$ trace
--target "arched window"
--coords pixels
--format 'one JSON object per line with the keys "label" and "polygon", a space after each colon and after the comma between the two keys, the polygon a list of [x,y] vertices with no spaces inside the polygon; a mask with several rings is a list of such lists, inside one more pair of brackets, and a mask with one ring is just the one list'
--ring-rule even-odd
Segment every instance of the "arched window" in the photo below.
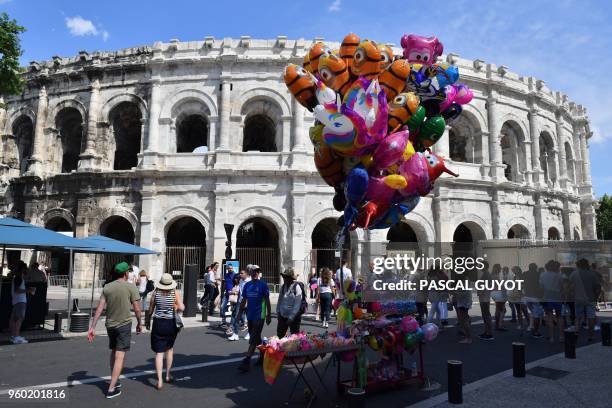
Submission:
{"label": "arched window", "polygon": [[34,128],[32,120],[28,116],[22,115],[15,120],[12,127],[12,133],[15,139],[17,151],[17,156],[14,160],[17,162],[13,163],[6,163],[11,167],[17,168],[20,170],[20,174],[24,174],[27,170],[28,162],[32,154],[32,149],[34,134]]}
{"label": "arched window", "polygon": [[[68,252],[64,251],[52,251],[49,262],[50,272],[56,275],[68,275],[70,266],[70,257]],[[70,236],[74,236],[74,232],[70,224],[65,218],[56,216],[48,220],[45,224],[45,228],[57,232]]]}
{"label": "arched window", "polygon": [[531,237],[527,228],[520,224],[515,224],[508,230],[507,234],[507,238],[510,239],[528,239]]}
{"label": "arched window", "polygon": [[113,108],[109,115],[109,121],[111,125],[114,136],[115,149],[113,169],[118,170],[128,170],[138,165],[138,160],[137,156],[140,152],[141,146],[142,120],[142,115],[138,106],[131,102],[122,102]]}
{"label": "arched window", "polygon": [[246,118],[244,126],[243,151],[246,152],[250,151],[271,152],[277,152],[276,137],[276,125],[267,115],[257,114]]}
{"label": "arched window", "polygon": [[460,134],[453,129],[449,130],[449,155],[451,160],[459,162],[468,162],[466,147],[467,142],[466,137]]}
{"label": "arched window", "polygon": [[544,179],[546,183],[550,182],[554,183],[557,179],[555,160],[556,160],[556,155],[554,149],[554,143],[551,135],[547,132],[542,132],[539,139],[540,157],[539,155],[540,162],[540,166],[544,174]]}
{"label": "arched window", "polygon": [[205,116],[198,114],[191,114],[177,120],[177,153],[192,153],[197,147],[208,146],[209,124],[207,119]]}
{"label": "arched window", "polygon": [[68,173],[77,169],[81,148],[83,129],[83,119],[80,112],[74,108],[63,108],[58,114],[55,120],[57,129],[61,140],[61,173]]}
{"label": "arched window", "polygon": [[502,162],[506,165],[505,174],[507,180],[520,183],[524,181],[523,175],[525,170],[526,162],[525,152],[523,143],[524,139],[524,136],[518,124],[512,121],[508,121],[502,126],[500,143],[502,150]]}
{"label": "arched window", "polygon": [[568,179],[571,183],[575,183],[576,178],[575,177],[575,167],[573,155],[571,147],[569,142],[565,142],[564,146],[565,152],[565,158],[566,162],[567,174]]}
{"label": "arched window", "polygon": [[550,227],[548,231],[548,240],[560,240],[560,234],[556,227]]}
{"label": "arched window", "polygon": [[[100,234],[107,237],[131,244],[135,244],[135,232],[131,223],[124,217],[115,215],[108,218],[100,225]],[[116,264],[124,261],[128,262],[134,259],[134,256],[130,255],[128,256],[120,254],[105,254],[101,263],[102,271],[100,274],[101,278],[109,280],[114,278],[113,269]]]}

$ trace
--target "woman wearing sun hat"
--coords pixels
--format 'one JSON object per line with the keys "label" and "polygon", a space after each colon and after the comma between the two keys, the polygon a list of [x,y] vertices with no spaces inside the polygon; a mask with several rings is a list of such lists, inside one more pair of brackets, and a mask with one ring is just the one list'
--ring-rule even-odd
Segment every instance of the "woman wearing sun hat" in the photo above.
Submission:
{"label": "woman wearing sun hat", "polygon": [[164,353],[166,357],[166,374],[165,378],[168,383],[172,382],[172,378],[170,374],[173,361],[173,349],[178,331],[176,323],[176,314],[184,310],[184,306],[181,300],[180,295],[175,289],[177,285],[170,274],[164,273],[159,281],[155,285],[146,319],[147,329],[150,329],[150,321],[152,315],[153,321],[151,335],[151,348],[156,353],[155,358],[155,365],[158,382],[156,388],[160,391],[163,385],[162,376]]}

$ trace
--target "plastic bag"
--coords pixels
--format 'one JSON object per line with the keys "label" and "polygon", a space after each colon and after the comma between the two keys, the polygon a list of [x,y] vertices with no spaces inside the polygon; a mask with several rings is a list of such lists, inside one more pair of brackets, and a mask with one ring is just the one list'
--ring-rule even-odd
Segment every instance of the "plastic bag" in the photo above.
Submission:
{"label": "plastic bag", "polygon": [[264,378],[267,383],[271,385],[275,382],[286,353],[279,350],[275,350],[268,348],[265,353],[264,357],[263,368],[264,374]]}

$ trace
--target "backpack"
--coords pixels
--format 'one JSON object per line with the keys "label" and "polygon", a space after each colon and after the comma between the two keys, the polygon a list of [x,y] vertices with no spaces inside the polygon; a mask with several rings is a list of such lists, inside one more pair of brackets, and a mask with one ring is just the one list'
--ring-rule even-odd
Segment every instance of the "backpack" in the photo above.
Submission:
{"label": "backpack", "polygon": [[155,285],[153,280],[148,280],[146,284],[145,293],[147,293],[147,294],[151,292],[155,289]]}
{"label": "backpack", "polygon": [[[298,315],[301,315],[305,313],[308,307],[308,303],[306,297],[306,293],[305,288],[303,282],[297,282],[297,285],[299,285],[302,291],[302,296],[300,308]],[[298,292],[295,290],[294,288],[294,292]]]}

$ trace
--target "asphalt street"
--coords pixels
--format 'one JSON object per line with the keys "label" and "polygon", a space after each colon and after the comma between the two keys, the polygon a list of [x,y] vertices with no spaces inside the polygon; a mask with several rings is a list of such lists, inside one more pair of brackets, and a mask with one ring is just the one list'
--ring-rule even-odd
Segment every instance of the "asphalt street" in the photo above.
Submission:
{"label": "asphalt street", "polygon": [[[247,346],[246,341],[228,342],[221,330],[215,327],[185,328],[179,335],[175,347],[175,383],[167,385],[160,392],[154,388],[153,357],[149,347],[149,334],[133,335],[133,344],[127,358],[122,395],[112,400],[103,398],[108,382],[101,378],[109,375],[107,341],[106,336],[98,336],[92,345],[83,337],[49,341],[41,341],[19,346],[0,344],[0,406],[12,407],[39,406],[101,407],[120,406],[139,407],[204,404],[213,407],[277,407],[285,403],[297,374],[295,369],[283,368],[275,385],[264,383],[262,369],[254,367],[248,374],[238,373],[237,365]],[[527,362],[563,352],[563,345],[520,335],[516,329],[505,332],[497,332],[495,341],[487,342],[475,340],[473,344],[458,344],[456,329],[452,327],[441,332],[436,340],[424,347],[425,373],[437,389],[426,391],[408,387],[368,395],[368,406],[402,407],[442,392],[446,392],[446,360],[456,359],[464,362],[464,383],[470,383],[512,367],[512,341],[525,341]],[[318,397],[312,406],[346,406],[346,401],[336,395],[335,384],[336,367],[329,366],[324,378],[328,391],[318,384],[311,368],[305,370],[306,379],[316,388]],[[57,390],[65,390],[65,400],[39,400],[15,401],[8,398],[8,389],[45,385]],[[304,406],[304,384],[300,383],[289,406]],[[318,332],[322,330],[316,321],[306,321],[301,327],[306,331]],[[265,329],[264,335],[274,335],[276,319]],[[479,316],[473,319],[475,335],[480,334]],[[330,359],[317,361],[317,367],[323,372]],[[588,344],[584,335],[579,338],[579,347]],[[343,370],[345,376],[350,375],[350,367],[345,363]],[[373,352],[370,359],[377,358]]]}

